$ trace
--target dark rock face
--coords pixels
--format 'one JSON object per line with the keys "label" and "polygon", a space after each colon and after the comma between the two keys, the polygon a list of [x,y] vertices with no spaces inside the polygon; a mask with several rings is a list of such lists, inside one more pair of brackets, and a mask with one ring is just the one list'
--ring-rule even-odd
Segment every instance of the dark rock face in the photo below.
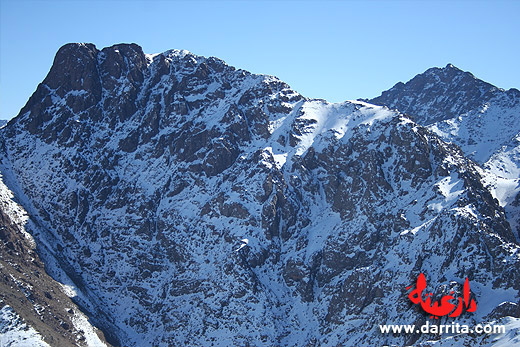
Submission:
{"label": "dark rock face", "polygon": [[463,71],[450,64],[443,68],[432,68],[405,83],[400,82],[390,89],[383,92],[381,96],[369,100],[370,103],[387,106],[411,116],[421,125],[426,125],[453,118],[479,108],[497,97],[503,97],[510,107],[520,104],[520,91],[513,89],[505,91],[474,77],[471,73]]}
{"label": "dark rock face", "polygon": [[[24,204],[31,207],[32,218],[42,226],[36,242],[48,242],[51,254],[67,265],[67,273],[92,300],[100,324],[113,332],[112,342],[123,345],[368,345],[413,343],[420,338],[379,334],[377,324],[425,322],[425,315],[409,305],[405,289],[424,271],[431,288],[470,277],[478,299],[489,301],[486,309],[462,318],[466,322],[480,322],[491,313],[498,316],[511,310],[494,310],[506,299],[493,293],[505,291],[510,302],[519,301],[518,246],[503,211],[485,187],[475,164],[465,158],[461,151],[399,113],[361,102],[331,104],[318,100],[307,100],[274,77],[254,75],[229,66],[220,60],[175,50],[156,55],[145,55],[137,45],[119,45],[99,50],[92,45],[70,44],[59,50],[54,67],[16,119],[3,129],[3,172],[17,178],[9,188],[25,193]],[[242,238],[250,242],[240,249]]]}

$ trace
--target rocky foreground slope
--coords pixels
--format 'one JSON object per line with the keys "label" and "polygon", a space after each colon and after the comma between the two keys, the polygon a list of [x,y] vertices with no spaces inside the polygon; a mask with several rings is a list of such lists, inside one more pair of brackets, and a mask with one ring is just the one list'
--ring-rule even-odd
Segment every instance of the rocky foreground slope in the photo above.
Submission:
{"label": "rocky foreground slope", "polygon": [[[92,44],[67,44],[59,50],[49,73],[17,117],[1,130],[1,166],[4,182],[30,220],[17,226],[31,235],[50,275],[73,291],[68,294],[113,346],[178,345],[359,346],[446,343],[447,336],[412,334],[381,334],[378,324],[422,324],[431,318],[409,301],[407,289],[423,271],[436,298],[451,290],[459,291],[467,276],[479,309],[456,318],[458,323],[507,322],[513,328],[518,317],[519,245],[502,206],[486,185],[480,167],[457,148],[401,113],[360,101],[335,104],[303,97],[275,77],[256,75],[226,65],[223,61],[176,50],[154,55],[144,54],[138,45],[117,45],[99,50]],[[517,329],[509,329],[506,336],[458,336],[458,344],[483,345],[515,336]],[[444,318],[435,322],[451,323],[454,318]]]}

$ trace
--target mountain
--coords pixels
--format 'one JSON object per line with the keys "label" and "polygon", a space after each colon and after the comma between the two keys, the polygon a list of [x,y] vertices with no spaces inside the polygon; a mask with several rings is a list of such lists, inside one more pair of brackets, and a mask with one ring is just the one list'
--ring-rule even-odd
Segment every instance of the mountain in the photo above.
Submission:
{"label": "mountain", "polygon": [[[480,163],[484,163],[493,166],[495,170],[503,176],[518,177],[520,172],[520,163],[518,154],[512,150],[511,146],[516,147],[519,141],[520,127],[520,91],[513,88],[506,91],[476,78],[471,73],[462,71],[449,63],[445,68],[431,68],[404,84],[400,82],[380,96],[368,101],[374,104],[386,106],[412,116],[420,124],[428,127],[446,141],[455,143],[461,147],[468,156]],[[499,165],[497,155],[508,158],[510,163]]]}
{"label": "mountain", "polygon": [[482,174],[488,188],[505,209],[510,223],[518,236],[520,231],[520,91],[513,88],[506,91],[481,80],[449,64],[444,68],[431,68],[404,84],[400,82],[380,96],[368,101],[374,104],[387,106],[410,115],[418,123],[425,126],[446,141],[458,145],[466,155],[480,164],[484,170]]}
{"label": "mountain", "polygon": [[448,336],[412,334],[381,334],[379,324],[449,323],[452,317],[431,321],[428,315],[410,303],[407,289],[423,272],[436,299],[452,291],[459,293],[467,277],[479,309],[474,313],[463,313],[456,322],[470,324],[490,322],[508,324],[508,335],[483,336],[466,335],[456,337],[458,345],[481,345],[514,339],[518,331],[520,275],[519,268],[520,247],[502,208],[487,187],[478,164],[466,158],[461,150],[399,112],[359,101],[335,104],[303,97],[277,78],[235,69],[216,58],[206,58],[178,49],[148,56],[136,44],[121,44],[99,50],[92,44],[67,44],[59,50],[50,71],[18,116],[0,131],[1,167],[4,183],[9,194],[2,201],[15,201],[27,214],[27,220],[17,222],[17,228],[34,238],[36,250],[54,280],[67,285],[69,296],[112,346],[173,345],[359,346],[451,343]]}
{"label": "mountain", "polygon": [[387,105],[391,108],[397,109],[416,118],[417,122],[427,125],[456,118],[467,113],[478,109],[482,110],[483,106],[490,103],[500,104],[505,108],[517,107],[520,103],[520,91],[513,88],[506,91],[479,79],[469,72],[462,71],[450,63],[443,68],[431,68],[405,83],[400,82],[387,91],[382,92],[381,96],[371,99],[370,102],[377,105]]}

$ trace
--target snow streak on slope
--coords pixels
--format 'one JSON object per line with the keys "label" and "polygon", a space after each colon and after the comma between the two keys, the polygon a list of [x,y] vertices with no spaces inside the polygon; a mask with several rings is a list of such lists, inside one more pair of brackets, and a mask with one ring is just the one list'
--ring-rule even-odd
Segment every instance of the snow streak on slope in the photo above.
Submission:
{"label": "snow streak on slope", "polygon": [[[491,100],[490,102],[483,105],[476,109],[455,118],[438,122],[431,125],[430,129],[447,141],[455,143],[461,147],[465,153],[475,160],[480,163],[486,163],[491,157],[500,153],[504,153],[505,148],[503,148],[508,142],[514,142],[516,137],[520,136],[520,123],[518,120],[520,116],[520,104],[515,107],[501,105],[500,100]],[[517,166],[517,161],[509,159],[510,163],[505,163],[501,168],[500,173],[502,177],[507,177],[512,175],[518,177],[519,169]]]}
{"label": "snow streak on slope", "polygon": [[493,195],[506,210],[511,227],[519,234],[520,206],[518,199],[520,191],[520,135],[520,104],[512,107],[499,98],[497,98],[482,106],[478,110],[473,110],[454,119],[445,120],[431,125],[428,127],[445,140],[456,144],[462,148],[465,154],[482,164],[484,171],[482,171],[483,178]]}

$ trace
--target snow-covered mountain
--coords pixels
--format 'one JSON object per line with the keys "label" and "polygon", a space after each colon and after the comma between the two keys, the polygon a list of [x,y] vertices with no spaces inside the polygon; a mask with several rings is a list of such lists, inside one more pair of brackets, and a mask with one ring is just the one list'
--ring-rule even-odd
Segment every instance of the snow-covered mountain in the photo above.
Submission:
{"label": "snow-covered mountain", "polygon": [[[431,318],[409,302],[407,288],[423,272],[435,297],[459,288],[468,276],[479,310],[459,316],[458,323],[503,322],[512,327],[506,339],[517,332],[520,248],[503,209],[487,187],[480,166],[465,157],[461,150],[399,112],[356,100],[338,104],[305,98],[277,78],[240,71],[215,58],[204,58],[179,49],[152,55],[144,54],[139,46],[123,44],[98,50],[93,44],[68,44],[60,49],[48,75],[15,119],[1,130],[1,169],[7,189],[29,218],[18,225],[32,237],[50,275],[67,285],[71,297],[113,346],[172,345],[360,346],[449,343],[446,336],[380,334],[378,324],[422,324]],[[497,336],[457,336],[458,344],[490,344]],[[435,322],[451,322],[452,318],[441,318]]]}
{"label": "snow-covered mountain", "polygon": [[516,89],[503,90],[449,64],[444,68],[432,68],[421,74],[404,84],[400,82],[377,98],[371,99],[370,102],[379,105],[385,105],[410,115],[420,124],[426,126],[446,141],[458,145],[466,155],[480,164],[484,170],[483,175],[487,186],[505,209],[509,220],[517,236],[520,230],[520,91]]}
{"label": "snow-covered mountain", "polygon": [[516,89],[504,90],[478,79],[470,73],[463,71],[449,64],[444,68],[431,68],[404,84],[400,82],[380,96],[370,100],[373,104],[386,106],[412,116],[419,124],[427,126],[446,141],[453,142],[460,146],[468,156],[480,163],[485,163],[500,153],[509,153],[510,163],[497,164],[497,157],[493,161],[496,169],[501,175],[519,177],[519,157],[511,152],[511,146],[517,146],[520,132],[520,91]]}

